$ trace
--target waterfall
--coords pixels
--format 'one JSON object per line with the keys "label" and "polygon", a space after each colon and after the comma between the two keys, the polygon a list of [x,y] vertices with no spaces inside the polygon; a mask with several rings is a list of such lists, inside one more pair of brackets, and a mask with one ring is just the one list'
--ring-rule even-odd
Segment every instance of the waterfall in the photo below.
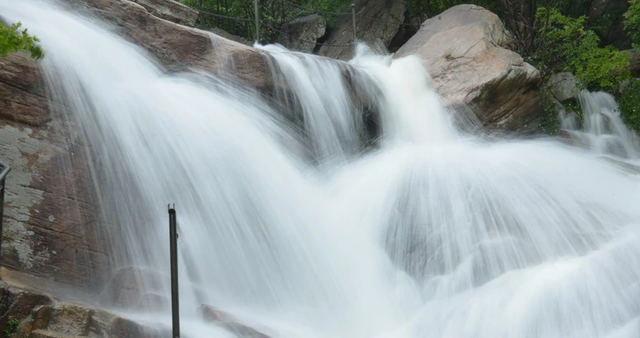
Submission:
{"label": "waterfall", "polygon": [[640,155],[640,143],[636,134],[625,126],[620,116],[619,106],[615,100],[610,94],[603,92],[590,92],[583,90],[579,96],[579,102],[582,109],[582,129],[578,123],[579,117],[565,111],[560,112],[561,127],[568,132],[582,144],[596,152],[606,155],[627,159],[638,159]]}
{"label": "waterfall", "polygon": [[[208,303],[272,337],[416,338],[469,337],[489,338],[580,337],[637,337],[640,333],[640,177],[601,157],[601,149],[579,149],[555,140],[488,140],[459,131],[431,88],[429,77],[418,58],[393,59],[363,51],[346,64],[267,46],[259,47],[271,55],[274,74],[291,90],[277,97],[292,101],[273,106],[250,89],[215,76],[164,73],[142,50],[115,34],[106,24],[62,10],[54,2],[30,0],[0,0],[0,12],[8,21],[20,21],[41,39],[46,56],[42,64],[53,99],[63,101],[91,147],[96,186],[109,235],[113,238],[112,258],[115,266],[143,268],[148,292],[168,295],[167,203],[176,202],[178,212],[182,329],[185,337],[234,336],[200,320],[195,309]],[[171,326],[168,307],[126,313],[131,318],[160,327]],[[379,116],[380,134],[373,147],[362,141],[364,108],[374,109]],[[297,111],[303,123],[277,118],[284,106]],[[351,78],[360,97],[356,99],[342,75],[346,71],[358,73]],[[639,155],[626,136],[622,148],[630,158]],[[599,122],[593,118],[582,135],[597,135]],[[610,133],[622,134],[618,119]]]}

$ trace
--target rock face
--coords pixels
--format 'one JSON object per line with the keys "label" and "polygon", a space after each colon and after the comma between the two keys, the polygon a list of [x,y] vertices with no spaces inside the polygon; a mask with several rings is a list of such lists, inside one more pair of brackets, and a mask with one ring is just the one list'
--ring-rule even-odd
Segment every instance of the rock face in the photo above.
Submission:
{"label": "rock face", "polygon": [[284,26],[278,39],[278,43],[291,50],[299,51],[303,52],[310,53],[315,49],[318,39],[324,36],[326,31],[326,20],[322,17],[316,14],[312,14],[307,16],[296,18]]}
{"label": "rock face", "polygon": [[577,82],[575,78],[572,73],[568,72],[563,72],[552,75],[548,80],[547,84],[550,91],[554,98],[561,102],[563,102],[572,99],[576,99],[580,93],[580,90],[578,89]]}
{"label": "rock face", "polygon": [[[45,286],[41,281],[34,281],[32,277],[26,277],[17,272],[2,269],[3,281],[0,281],[0,329],[4,330],[3,336],[21,338],[53,337],[60,338],[84,337],[109,338],[154,338],[167,337],[171,334],[165,330],[148,327],[137,323],[109,312],[79,303],[61,302],[38,288]],[[22,285],[25,281],[32,285],[27,288]]]}
{"label": "rock face", "polygon": [[195,68],[216,73],[232,74],[241,81],[252,85],[260,90],[267,92],[272,89],[271,71],[268,67],[266,58],[260,50],[232,41],[219,37],[208,32],[180,25],[160,19],[150,13],[143,7],[133,2],[125,0],[83,0],[90,10],[108,21],[118,26],[121,35],[144,48],[170,71],[181,71],[191,68]]}
{"label": "rock face", "polygon": [[28,291],[5,285],[0,287],[0,328],[7,328],[14,319],[27,317],[31,313],[32,309],[53,304],[53,299],[46,295],[37,293],[28,292]]}
{"label": "rock face", "polygon": [[[48,103],[45,83],[38,63],[21,54],[13,54],[6,58],[0,58],[0,159],[12,168],[7,180],[2,248],[2,265],[80,286],[100,287],[110,270],[107,252],[107,240],[92,190],[92,183],[87,157],[87,148],[74,131],[78,129],[62,105]],[[231,69],[235,77],[266,92],[272,89],[271,72],[262,53],[256,49],[218,37],[207,32],[179,25],[153,16],[141,5],[125,0],[84,0],[81,4],[72,0],[75,9],[85,8],[115,24],[126,37],[144,47],[170,71],[180,71],[192,67],[225,74]]]}
{"label": "rock face", "polygon": [[199,12],[184,5],[176,1],[170,0],[132,0],[141,5],[155,16],[180,24],[187,26],[194,27],[199,17]]}
{"label": "rock face", "polygon": [[169,331],[142,325],[104,310],[94,309],[82,304],[59,302],[34,308],[27,317],[19,319],[21,323],[17,330],[15,337],[22,338],[44,337],[69,338],[73,337],[120,338],[158,338],[171,336]]}
{"label": "rock face", "polygon": [[[161,284],[162,276],[152,272],[130,267],[117,270],[107,282],[100,294],[99,301],[101,305],[112,307],[122,307],[130,309],[143,310],[170,310],[170,299],[165,295],[161,294]],[[146,279],[145,276],[151,276]]]}
{"label": "rock face", "polygon": [[[4,280],[0,282],[0,329],[4,331],[3,336],[19,338],[68,338],[83,337],[106,338],[162,338],[171,336],[169,323],[161,328],[138,323],[114,313],[79,302],[63,302],[41,290],[38,282],[34,282],[28,277],[32,283],[28,289],[22,286],[24,276],[19,273],[2,269]],[[239,322],[230,315],[207,305],[202,305],[198,311],[204,321],[224,329],[240,338],[268,338],[270,337],[253,328]]]}
{"label": "rock face", "polygon": [[591,20],[600,20],[603,26],[598,32],[604,44],[610,44],[620,49],[624,49],[631,48],[631,40],[626,34],[624,27],[624,19],[621,15],[627,11],[630,2],[623,0],[595,0],[589,3],[589,11],[588,15]]}
{"label": "rock face", "polygon": [[244,338],[270,338],[270,337],[252,328],[237,322],[233,317],[226,313],[220,311],[204,303],[198,310],[201,316],[204,321],[216,324],[235,334],[236,336]]}
{"label": "rock face", "polygon": [[52,109],[46,97],[45,86],[37,63],[22,54],[14,54],[6,58],[0,58],[0,158],[13,168],[7,179],[4,220],[2,238],[2,264],[41,276],[52,276],[79,286],[91,286],[98,282],[101,272],[108,268],[104,239],[90,187],[91,180],[84,146],[73,132],[73,123],[59,114],[62,109]]}
{"label": "rock face", "polygon": [[[356,25],[357,41],[365,42],[373,48],[387,48],[397,33],[404,20],[404,15],[405,9],[404,2],[400,0],[355,0],[356,18]],[[353,36],[353,22],[351,13],[340,16],[338,26],[334,29],[318,52],[319,55],[345,60],[352,58],[354,54],[355,46]]]}
{"label": "rock face", "polygon": [[424,22],[417,34],[398,50],[395,57],[416,55],[424,59],[429,72],[433,78],[434,87],[440,95],[444,104],[455,108],[470,105],[475,114],[485,127],[524,134],[537,131],[537,114],[540,110],[540,97],[538,89],[540,82],[539,72],[532,66],[524,62],[518,54],[506,48],[511,45],[511,39],[500,20],[495,14],[475,5],[460,5],[451,8],[439,15]]}

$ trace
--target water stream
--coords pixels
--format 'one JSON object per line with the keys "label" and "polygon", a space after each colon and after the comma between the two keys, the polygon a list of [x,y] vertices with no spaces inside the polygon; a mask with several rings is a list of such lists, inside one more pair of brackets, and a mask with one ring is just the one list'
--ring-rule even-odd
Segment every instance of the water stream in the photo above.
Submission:
{"label": "water stream", "polygon": [[[381,135],[373,148],[360,141],[363,130],[358,102],[354,102],[341,74],[346,65],[268,46],[259,48],[271,54],[284,83],[289,85],[304,117],[302,126],[279,118],[279,111],[252,91],[213,76],[163,73],[145,52],[114,34],[108,25],[64,11],[51,2],[31,0],[0,0],[0,13],[9,21],[20,21],[40,38],[47,55],[42,64],[53,99],[65,101],[91,147],[95,181],[109,233],[115,238],[112,259],[117,267],[133,266],[148,272],[148,292],[168,295],[167,203],[175,201],[179,213],[182,329],[185,337],[234,337],[221,328],[200,321],[196,309],[202,304],[212,305],[275,338],[366,337],[431,338],[458,337],[501,338],[637,337],[640,333],[640,176],[601,156],[606,155],[622,162],[638,158],[637,139],[618,122],[614,125],[622,146],[574,147],[552,139],[528,140],[488,140],[459,131],[429,86],[429,77],[417,58],[392,59],[363,51],[347,65],[362,74],[357,80],[380,115]],[[585,94],[583,103],[594,115],[580,135],[597,138],[598,112],[608,111],[598,93],[591,99]],[[137,320],[161,327],[170,327],[169,308],[127,313]]]}

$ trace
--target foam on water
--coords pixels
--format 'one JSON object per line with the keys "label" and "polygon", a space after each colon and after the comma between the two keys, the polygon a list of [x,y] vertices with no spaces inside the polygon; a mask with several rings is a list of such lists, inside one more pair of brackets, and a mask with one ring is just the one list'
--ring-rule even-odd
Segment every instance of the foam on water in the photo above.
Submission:
{"label": "foam on water", "polygon": [[[275,117],[280,113],[253,92],[213,76],[190,74],[165,75],[144,52],[110,32],[108,26],[66,12],[50,2],[0,0],[0,13],[10,21],[20,21],[41,39],[47,54],[43,64],[53,99],[66,102],[91,147],[95,179],[106,226],[114,242],[112,258],[117,267],[135,266],[147,272],[147,291],[168,295],[167,202],[177,203],[180,238],[181,309],[185,337],[234,336],[199,320],[195,309],[209,303],[273,337],[488,337],[636,337],[639,331],[640,282],[640,178],[622,167],[600,158],[600,153],[548,140],[486,141],[458,131],[430,88],[428,75],[417,58],[394,59],[362,53],[347,64],[290,53],[274,47],[260,47],[272,55],[275,69],[299,109],[302,125]],[[363,141],[362,107],[377,111],[382,134],[372,149]],[[161,327],[170,327],[168,308],[155,313],[128,313],[134,319]],[[349,73],[361,97],[356,100],[343,72]],[[624,146],[627,157],[638,156],[637,145]],[[302,146],[312,158],[295,150]]]}

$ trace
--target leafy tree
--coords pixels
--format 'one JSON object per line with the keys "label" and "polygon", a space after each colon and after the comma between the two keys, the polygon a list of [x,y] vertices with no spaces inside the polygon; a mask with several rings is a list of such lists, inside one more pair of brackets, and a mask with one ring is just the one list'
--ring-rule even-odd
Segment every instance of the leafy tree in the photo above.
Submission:
{"label": "leafy tree", "polygon": [[640,1],[632,0],[628,9],[624,14],[625,22],[624,20],[625,31],[634,44],[634,48],[638,49],[638,42],[640,42]]}
{"label": "leafy tree", "polygon": [[640,132],[640,80],[634,78],[629,85],[624,91],[619,100],[622,119],[627,126],[635,131]]}
{"label": "leafy tree", "polygon": [[530,57],[545,74],[563,71],[568,71],[573,73],[580,79],[587,89],[596,90],[614,91],[620,83],[631,77],[628,68],[630,55],[611,46],[600,47],[600,39],[595,32],[586,28],[587,16],[581,16],[577,18],[571,18],[561,14],[557,9],[548,9],[540,6],[537,11],[536,19],[539,24],[537,50],[539,51]]}
{"label": "leafy tree", "polygon": [[32,58],[39,59],[44,56],[44,52],[38,44],[39,40],[34,36],[29,35],[27,29],[21,30],[21,23],[16,23],[8,27],[7,27],[0,21],[0,56],[5,57],[12,52],[24,51],[29,53]]}

